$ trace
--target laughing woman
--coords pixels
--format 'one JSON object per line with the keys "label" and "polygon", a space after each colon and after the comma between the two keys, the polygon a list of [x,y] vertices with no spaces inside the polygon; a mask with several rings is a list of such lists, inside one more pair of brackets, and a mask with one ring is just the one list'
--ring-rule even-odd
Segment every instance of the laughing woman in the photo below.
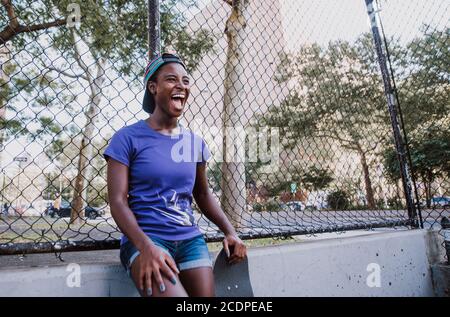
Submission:
{"label": "laughing woman", "polygon": [[[163,54],[148,63],[145,74],[145,90],[143,109],[150,114],[149,118],[124,127],[114,134],[104,154],[107,164],[107,180],[109,201],[112,215],[123,234],[120,250],[120,259],[142,296],[214,296],[214,282],[211,261],[206,243],[194,219],[191,203],[194,198],[202,213],[222,230],[225,236],[223,243],[231,264],[241,261],[246,255],[246,248],[233,227],[217,203],[208,186],[206,174],[206,161],[210,158],[210,153],[203,139],[178,124],[178,118],[182,115],[190,90],[190,80],[184,64],[179,57],[171,54]],[[191,155],[179,155],[180,144]]]}

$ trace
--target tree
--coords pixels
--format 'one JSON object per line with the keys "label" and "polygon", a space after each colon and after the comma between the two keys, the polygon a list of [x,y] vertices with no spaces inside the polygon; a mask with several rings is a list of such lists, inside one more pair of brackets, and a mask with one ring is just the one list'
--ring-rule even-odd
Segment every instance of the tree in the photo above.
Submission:
{"label": "tree", "polygon": [[61,26],[67,23],[67,19],[63,14],[58,18],[54,18],[44,22],[37,22],[42,15],[40,14],[44,12],[49,1],[43,0],[43,7],[39,8],[30,5],[24,1],[19,1],[5,0],[1,0],[2,7],[0,11],[2,13],[0,16],[1,25],[5,25],[0,32],[0,46],[5,44],[16,36],[22,33],[29,33]]}
{"label": "tree", "polygon": [[[409,144],[412,167],[418,180],[422,182],[425,188],[425,195],[426,205],[430,207],[432,195],[432,183],[438,178],[449,174],[450,159],[449,146],[449,138],[450,118],[448,110],[448,101],[450,97],[450,72],[448,66],[450,62],[450,53],[448,44],[450,33],[450,29],[440,30],[432,30],[430,26],[425,26],[422,35],[414,39],[408,44],[397,75],[399,79],[398,86],[398,92],[404,120],[405,128],[409,136]],[[384,158],[385,174],[390,181],[397,184],[401,176],[398,161],[397,154],[393,148],[387,146],[383,154]]]}
{"label": "tree", "polygon": [[[450,176],[450,125],[442,130],[436,127],[431,126],[421,135],[417,138],[413,139],[410,144],[410,152],[412,164],[416,177],[424,184],[426,204],[429,209],[431,205],[432,191],[431,193],[432,183],[439,177],[445,176]],[[400,177],[399,164],[396,158],[396,153],[394,149],[390,148],[385,151],[385,159],[384,163],[387,177],[393,182],[397,182]]]}
{"label": "tree", "polygon": [[[56,75],[54,80],[62,84],[73,83],[80,89],[88,89],[89,97],[87,103],[82,105],[86,122],[80,131],[80,141],[77,167],[78,171],[74,181],[74,196],[72,202],[71,223],[79,223],[84,211],[83,203],[86,199],[87,189],[87,175],[90,175],[92,152],[91,141],[93,137],[103,97],[103,90],[108,84],[109,74],[118,73],[123,79],[130,78],[130,86],[142,85],[140,75],[145,64],[143,57],[147,57],[147,33],[142,31],[147,29],[147,3],[143,1],[99,1],[45,0],[43,9],[28,7],[20,0],[15,6],[17,16],[23,15],[25,20],[32,14],[38,14],[40,21],[44,24],[55,16],[63,16],[69,6],[78,4],[82,12],[82,22],[76,26],[65,25],[55,29],[47,30],[47,38],[37,37],[35,34],[27,32],[14,36],[14,40],[18,50],[26,44],[31,47],[37,62]],[[172,0],[163,2],[161,12],[161,23],[163,43],[184,57],[189,68],[195,68],[200,57],[213,46],[213,39],[208,32],[201,30],[195,34],[191,34],[184,28],[186,20],[183,13],[172,10],[175,5],[192,5],[192,0],[179,1]],[[52,59],[51,56],[60,54],[64,54],[63,58]],[[78,97],[75,91],[74,100]],[[137,80],[136,73],[140,74]],[[55,50],[51,54],[50,49]],[[47,43],[43,44],[46,38]]]}
{"label": "tree", "polygon": [[[43,113],[45,109],[55,105],[59,101],[66,100],[67,95],[63,91],[55,92],[62,87],[55,83],[49,74],[28,66],[33,65],[33,61],[23,57],[23,47],[28,44],[27,41],[36,41],[38,31],[47,30],[54,27],[59,27],[66,24],[66,16],[46,22],[40,20],[46,16],[41,14],[42,9],[31,5],[25,1],[17,1],[3,0],[0,9],[0,20],[5,27],[0,32],[0,141],[1,155],[3,150],[3,144],[12,137],[17,138],[24,135],[31,141],[38,139],[42,140],[62,129],[59,124]],[[24,101],[28,103],[28,112],[33,112],[32,116],[23,110]],[[64,85],[64,89],[68,89],[69,85]],[[44,0],[44,5],[49,3]],[[22,65],[16,61],[22,61]],[[34,125],[34,129],[28,128]],[[7,107],[9,114],[7,118]]]}
{"label": "tree", "polygon": [[106,204],[108,200],[107,192],[106,173],[106,167],[103,155],[102,154],[108,143],[108,139],[102,139],[102,140],[93,144],[94,152],[93,158],[90,163],[92,167],[92,172],[89,176],[87,191],[87,202],[89,206],[98,207],[102,206]]}
{"label": "tree", "polygon": [[[57,194],[61,194],[65,200],[70,200],[73,195],[73,177],[78,172],[75,164],[79,150],[77,146],[78,140],[80,137],[78,128],[73,124],[67,128],[67,135],[63,138],[58,139],[47,146],[45,150],[46,155],[56,168],[54,172],[46,174],[48,186],[45,192],[49,199],[54,198]],[[87,175],[88,179],[86,202],[88,205],[97,207],[103,205],[107,202],[106,167],[104,159],[102,154],[108,143],[109,137],[96,141],[92,141],[93,154],[90,161],[91,169],[91,173]]]}
{"label": "tree", "polygon": [[247,206],[246,199],[245,158],[235,158],[229,157],[231,152],[234,157],[235,143],[244,144],[245,140],[240,139],[239,135],[235,136],[238,139],[232,140],[233,136],[229,135],[229,129],[233,127],[235,131],[244,128],[246,124],[245,120],[242,95],[244,92],[244,84],[241,77],[244,72],[242,56],[244,56],[245,42],[247,38],[247,33],[246,29],[248,17],[249,0],[224,0],[231,6],[231,12],[226,22],[225,33],[227,37],[227,55],[225,67],[223,126],[223,160],[221,168],[222,170],[222,189],[221,204],[222,208],[229,218],[232,224],[236,227],[241,227],[242,214],[246,212]]}
{"label": "tree", "polygon": [[76,165],[75,165],[79,150],[77,145],[80,133],[79,129],[75,124],[71,123],[63,129],[58,131],[54,131],[54,137],[44,148],[44,152],[52,164],[53,171],[46,174],[47,180],[47,194],[52,195],[49,199],[55,198],[57,195],[61,195],[64,200],[70,201],[73,197],[73,179],[77,172]]}
{"label": "tree", "polygon": [[[53,80],[48,73],[41,73],[37,70],[29,67],[21,68],[17,61],[21,61],[26,65],[32,63],[22,58],[22,53],[13,51],[11,42],[9,42],[0,47],[0,109],[0,162],[5,149],[4,145],[9,143],[8,140],[27,138],[29,142],[40,141],[47,144],[52,140],[56,141],[58,137],[57,135],[63,128],[49,115],[47,110],[54,107],[58,107],[61,101],[66,101],[70,104],[70,98],[68,98],[66,91],[71,86],[65,85],[62,86]],[[3,177],[6,177],[6,172],[2,166]]]}
{"label": "tree", "polygon": [[23,89],[28,81],[20,80],[16,78],[11,79],[11,74],[13,74],[16,68],[16,66],[10,62],[10,56],[11,54],[9,45],[0,46],[0,154],[2,154],[4,142],[13,135],[21,134],[20,135],[26,134],[27,130],[22,128],[19,118],[16,118],[8,120],[6,118],[6,102],[10,99],[18,92],[16,91]]}
{"label": "tree", "polygon": [[349,208],[350,204],[348,193],[342,190],[337,190],[330,193],[327,197],[327,202],[330,208],[334,210],[344,210],[348,208]]}
{"label": "tree", "polygon": [[299,186],[309,191],[315,191],[327,188],[333,180],[333,178],[327,169],[323,169],[313,166],[302,171],[295,168],[288,171],[287,175],[285,174],[281,179],[278,177],[266,186],[271,194],[275,196],[279,195],[280,193],[290,191],[291,184],[295,183]]}
{"label": "tree", "polygon": [[397,75],[400,79],[398,86],[399,97],[404,118],[405,128],[407,131],[412,133],[419,127],[425,125],[430,122],[440,125],[439,121],[448,115],[448,100],[450,100],[450,70],[448,66],[450,63],[450,50],[449,46],[450,36],[450,28],[443,30],[433,30],[428,26],[426,26],[422,35],[408,43],[404,57],[402,57],[401,70]]}
{"label": "tree", "polygon": [[387,180],[396,186],[396,197],[402,197],[400,190],[400,186],[399,183],[401,179],[401,175],[400,166],[398,161],[399,157],[394,147],[391,146],[386,148],[382,154],[383,158],[383,164],[384,168],[383,172]]}
{"label": "tree", "polygon": [[[321,47],[315,44],[302,47],[297,54],[283,54],[278,78],[279,82],[289,82],[294,87],[291,92],[278,108],[273,108],[266,117],[266,121],[273,125],[280,127],[282,136],[289,146],[295,146],[299,140],[306,138],[319,138],[325,142],[330,140],[346,150],[358,154],[364,179],[367,203],[369,208],[375,208],[374,193],[370,173],[370,160],[377,152],[382,144],[386,141],[389,134],[389,120],[383,88],[380,78],[372,39],[370,34],[364,34],[353,43],[344,41],[330,42],[326,48]],[[394,52],[401,49],[394,47]]]}
{"label": "tree", "polygon": [[217,193],[221,191],[221,187],[220,186],[222,177],[221,166],[220,164],[214,162],[214,163],[208,165],[207,174],[208,179],[209,183],[210,184],[213,191]]}
{"label": "tree", "polygon": [[301,178],[301,182],[307,190],[312,190],[317,191],[328,187],[333,180],[331,173],[327,170],[314,166],[308,170],[304,172]]}

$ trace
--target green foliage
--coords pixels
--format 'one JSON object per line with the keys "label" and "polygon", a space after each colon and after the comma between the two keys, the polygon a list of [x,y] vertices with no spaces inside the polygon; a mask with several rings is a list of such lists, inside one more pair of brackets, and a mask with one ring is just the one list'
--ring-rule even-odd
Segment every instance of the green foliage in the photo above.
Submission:
{"label": "green foliage", "polygon": [[344,210],[349,208],[350,204],[349,196],[346,191],[341,190],[337,190],[332,192],[327,196],[328,207],[334,210]]}
{"label": "green foliage", "polygon": [[259,203],[255,203],[254,205],[253,203],[253,211],[256,212],[261,212],[265,209],[264,208],[263,204]]}
{"label": "green foliage", "polygon": [[[450,120],[448,108],[450,77],[449,65],[450,59],[449,45],[450,41],[450,29],[441,30],[433,30],[426,26],[423,36],[416,38],[407,45],[406,53],[402,61],[402,71],[398,72],[400,79],[398,86],[399,97],[405,124],[405,128],[408,133],[410,153],[413,168],[416,178],[425,186],[425,196],[428,207],[432,196],[431,184],[440,177],[449,176],[450,164]],[[400,169],[396,152],[392,146],[387,146],[382,153],[385,177],[395,184],[401,177]]]}
{"label": "green foliage", "polygon": [[301,178],[301,183],[309,190],[318,190],[322,189],[327,188],[334,179],[331,174],[328,170],[313,166],[308,170],[304,172]]}
{"label": "green foliage", "polygon": [[[410,143],[410,152],[413,168],[422,181],[432,181],[437,177],[450,174],[450,133],[449,127],[429,127],[420,137],[413,139]],[[385,175],[393,184],[401,178],[400,168],[396,152],[394,148],[389,148],[384,151],[384,157]]]}
{"label": "green foliage", "polygon": [[[113,1],[99,0],[42,0],[40,6],[29,6],[26,1],[15,1],[15,10],[20,22],[25,25],[39,24],[52,21],[56,18],[67,18],[75,13],[68,10],[69,5],[77,4],[80,8],[81,22],[72,27],[65,25],[39,32],[50,34],[52,46],[64,54],[65,59],[77,58],[73,48],[75,42],[84,42],[89,49],[89,53],[93,59],[97,60],[101,57],[106,58],[113,65],[113,69],[123,75],[138,76],[140,80],[148,54],[148,24],[148,6],[147,1],[135,0],[128,1],[118,0]],[[204,54],[211,50],[214,43],[214,38],[210,32],[204,29],[200,29],[194,34],[188,30],[186,16],[183,10],[196,6],[196,1],[188,0],[171,0],[161,2],[161,40],[163,50],[170,47],[185,59],[190,70],[194,70]],[[40,40],[39,33],[22,33],[13,38],[15,50],[20,50],[31,42],[37,44]]]}
{"label": "green foliage", "polygon": [[389,147],[383,153],[384,176],[392,183],[395,184],[401,177],[399,159],[396,151],[395,148]]}
{"label": "green foliage", "polygon": [[222,174],[221,167],[220,163],[213,163],[207,165],[207,176],[211,187],[214,192],[220,192],[221,190],[221,184]]}
{"label": "green foliage", "polygon": [[215,43],[215,35],[205,29],[200,29],[193,34],[187,30],[187,18],[184,12],[188,9],[197,6],[197,1],[189,0],[170,0],[161,2],[161,38],[162,50],[172,49],[176,51],[178,55],[182,58],[190,72],[194,70],[198,67],[199,63],[204,55],[212,50]]}
{"label": "green foliage", "polygon": [[[271,197],[277,196],[284,192],[290,192],[290,187],[292,183],[296,183],[298,185],[299,189],[318,190],[327,188],[333,180],[332,175],[329,170],[320,168],[321,167],[313,166],[302,171],[296,168],[291,168],[288,173],[278,174],[274,177],[270,178],[263,182],[265,187],[268,191]],[[257,169],[251,174],[254,179],[258,173]]]}
{"label": "green foliage", "polygon": [[417,38],[408,44],[407,49],[407,54],[403,57],[402,65],[404,69],[401,75],[401,80],[398,84],[399,97],[402,108],[406,130],[411,133],[423,126],[427,126],[431,125],[440,126],[444,129],[448,127],[443,126],[441,120],[447,116],[447,126],[449,110],[448,100],[450,100],[450,68],[447,66],[450,65],[450,29],[441,30],[430,30],[427,28],[423,36]]}
{"label": "green foliage", "polygon": [[412,141],[411,148],[411,157],[414,168],[423,178],[430,173],[435,177],[450,174],[450,126],[439,126],[441,127],[431,126],[423,132],[422,136]]}
{"label": "green foliage", "polygon": [[[34,111],[36,117],[30,116],[21,111],[7,117],[15,117],[1,124],[4,140],[19,133],[26,135],[32,140],[38,138],[42,140],[49,136],[48,141],[61,143],[58,139],[61,131],[67,127],[58,126],[57,121],[49,122],[48,117],[42,110],[49,110],[56,114],[63,107],[69,111],[73,110],[78,93],[75,88],[82,84],[83,78],[68,78],[61,74],[41,69],[45,65],[51,65],[73,74],[88,74],[78,66],[76,52],[73,47],[78,44],[80,48],[81,59],[88,67],[89,76],[95,77],[96,67],[93,62],[105,57],[109,64],[107,77],[112,72],[119,73],[122,78],[131,78],[129,85],[141,87],[143,70],[148,58],[147,2],[138,0],[129,1],[117,0],[110,1],[100,0],[44,0],[31,4],[27,1],[18,0],[13,3],[20,25],[36,25],[67,17],[74,13],[68,10],[69,4],[79,4],[81,13],[81,23],[73,27],[64,25],[30,33],[21,33],[12,38],[12,54],[24,54],[25,58],[15,58],[14,63],[23,60],[23,65],[10,63],[5,64],[5,73],[11,76],[9,82],[0,82],[0,106],[8,104],[8,113],[15,111],[14,104],[28,103],[30,111]],[[196,1],[188,0],[177,1],[172,0],[161,2],[161,32],[163,48],[170,47],[185,59],[190,70],[194,70],[204,54],[212,49],[215,39],[211,32],[201,29],[194,34],[188,30],[186,17],[183,11],[195,5]],[[1,5],[0,20],[8,24],[6,13]],[[34,123],[38,130],[27,130],[22,126],[29,126]],[[59,56],[56,63],[52,55]]]}
{"label": "green foliage", "polygon": [[309,137],[316,137],[332,139],[339,143],[344,148],[355,151],[366,150],[373,146],[372,141],[378,141],[384,138],[389,128],[389,120],[385,107],[384,93],[377,66],[372,40],[370,34],[365,34],[353,43],[342,41],[330,42],[328,47],[324,48],[314,44],[302,47],[297,55],[288,54],[282,55],[282,62],[278,70],[278,81],[283,82],[290,82],[294,84],[294,88],[281,105],[280,109],[273,110],[266,118],[270,123],[282,128],[282,134],[291,146],[295,145],[298,139]]}
{"label": "green foliage", "polygon": [[265,209],[268,211],[274,212],[275,211],[279,211],[280,209],[280,203],[272,200],[269,200],[265,205]]}
{"label": "green foliage", "polygon": [[262,203],[254,203],[253,206],[253,211],[256,212],[276,212],[281,210],[281,207],[279,202],[273,200],[269,200],[269,201]]}
{"label": "green foliage", "polygon": [[404,203],[399,197],[391,197],[393,198],[388,198],[387,201],[388,205],[390,209],[399,210],[406,209],[406,207]]}
{"label": "green foliage", "polygon": [[[425,197],[429,207],[432,194],[431,193],[431,183],[440,177],[449,177],[450,173],[450,127],[446,126],[431,126],[421,130],[422,135],[416,135],[411,141],[409,146],[412,165],[416,178],[425,185]],[[401,178],[400,167],[395,149],[391,148],[387,148],[384,152],[384,160],[385,174],[388,180],[395,184]]]}
{"label": "green foliage", "polygon": [[41,194],[44,199],[54,200],[59,194],[60,187],[63,190],[61,195],[63,200],[69,201],[72,195],[72,187],[67,184],[64,179],[60,177],[60,173],[57,171],[49,173],[44,173],[46,181],[46,186]]}

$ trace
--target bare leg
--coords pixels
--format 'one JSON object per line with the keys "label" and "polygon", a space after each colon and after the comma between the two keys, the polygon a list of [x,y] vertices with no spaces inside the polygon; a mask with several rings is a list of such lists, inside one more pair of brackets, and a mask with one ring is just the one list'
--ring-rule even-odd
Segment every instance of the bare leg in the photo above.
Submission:
{"label": "bare leg", "polygon": [[189,296],[194,297],[215,297],[215,287],[213,273],[212,268],[208,267],[201,267],[197,268],[181,271],[179,276],[182,283]]}
{"label": "bare leg", "polygon": [[[161,293],[159,289],[159,285],[157,283],[155,279],[152,279],[152,297],[187,297],[188,295],[186,291],[180,281],[179,277],[175,273],[177,285],[173,285],[167,278],[163,273],[162,275],[164,283],[166,288],[165,292]],[[140,261],[138,261],[140,255],[137,256],[135,261],[133,261],[131,268],[131,276],[137,288],[138,283],[137,282],[138,279],[137,272],[139,272]],[[138,289],[141,296],[148,297],[145,289],[143,293]]]}

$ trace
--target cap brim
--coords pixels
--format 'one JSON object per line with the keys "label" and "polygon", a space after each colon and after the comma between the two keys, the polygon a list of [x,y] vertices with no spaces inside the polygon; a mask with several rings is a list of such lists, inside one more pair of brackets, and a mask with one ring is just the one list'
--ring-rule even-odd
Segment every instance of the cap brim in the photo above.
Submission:
{"label": "cap brim", "polygon": [[152,94],[150,93],[148,89],[145,89],[145,91],[143,101],[143,110],[147,112],[148,113],[153,113],[155,106],[154,102],[154,98]]}

